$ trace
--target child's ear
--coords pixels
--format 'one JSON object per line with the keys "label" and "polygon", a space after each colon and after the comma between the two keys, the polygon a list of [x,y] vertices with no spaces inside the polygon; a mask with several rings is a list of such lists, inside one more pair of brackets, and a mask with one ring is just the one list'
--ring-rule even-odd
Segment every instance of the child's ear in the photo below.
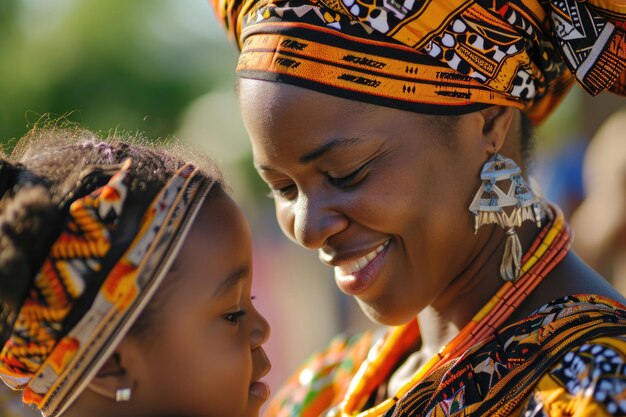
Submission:
{"label": "child's ear", "polygon": [[86,388],[103,397],[116,401],[128,401],[131,399],[133,390],[136,385],[136,381],[130,370],[131,366],[131,362],[134,356],[131,351],[133,348],[123,341],[116,350],[107,360]]}

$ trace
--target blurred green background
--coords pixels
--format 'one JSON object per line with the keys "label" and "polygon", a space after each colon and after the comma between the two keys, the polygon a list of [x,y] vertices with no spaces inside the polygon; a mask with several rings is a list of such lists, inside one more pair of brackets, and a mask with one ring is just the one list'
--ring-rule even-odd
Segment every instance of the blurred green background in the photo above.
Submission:
{"label": "blurred green background", "polygon": [[52,1],[30,0],[1,0],[0,5],[0,137],[5,144],[19,137],[46,112],[77,121],[94,130],[106,130],[113,128],[144,131],[149,137],[165,137],[174,133],[180,125],[182,113],[192,100],[207,92],[232,83],[236,52],[214,22],[207,2],[195,0],[58,0]]}

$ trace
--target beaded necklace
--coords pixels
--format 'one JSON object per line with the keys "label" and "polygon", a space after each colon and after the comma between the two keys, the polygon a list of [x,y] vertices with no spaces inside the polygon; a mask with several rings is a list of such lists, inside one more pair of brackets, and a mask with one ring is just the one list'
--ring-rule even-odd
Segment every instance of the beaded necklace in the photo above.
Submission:
{"label": "beaded necklace", "polygon": [[526,298],[566,255],[571,245],[571,233],[562,213],[557,207],[552,207],[554,219],[542,229],[528,251],[522,259],[522,266],[519,279],[514,282],[506,282],[490,300],[456,336],[414,374],[393,396],[366,410],[360,411],[375,389],[386,380],[394,366],[407,350],[419,340],[420,334],[419,326],[416,319],[394,329],[372,347],[367,357],[355,375],[342,402],[327,414],[327,417],[337,416],[346,417],[376,417],[381,416],[397,403],[410,389],[434,371],[459,356],[471,346],[489,337],[504,323]]}

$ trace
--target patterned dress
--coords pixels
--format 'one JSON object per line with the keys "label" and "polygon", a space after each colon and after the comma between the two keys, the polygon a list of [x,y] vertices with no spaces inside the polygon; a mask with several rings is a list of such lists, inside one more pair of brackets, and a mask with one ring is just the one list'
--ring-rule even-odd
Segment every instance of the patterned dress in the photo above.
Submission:
{"label": "patterned dress", "polygon": [[[454,361],[429,375],[406,394],[384,417],[500,416],[541,417],[588,416],[626,416],[626,311],[624,306],[606,298],[590,295],[579,295],[559,299],[543,306],[526,318],[499,331],[492,337],[474,346]],[[331,344],[327,351],[312,358],[286,385],[271,402],[265,417],[311,417],[324,416],[341,402],[353,377],[376,339],[371,332],[352,338],[337,337]]]}

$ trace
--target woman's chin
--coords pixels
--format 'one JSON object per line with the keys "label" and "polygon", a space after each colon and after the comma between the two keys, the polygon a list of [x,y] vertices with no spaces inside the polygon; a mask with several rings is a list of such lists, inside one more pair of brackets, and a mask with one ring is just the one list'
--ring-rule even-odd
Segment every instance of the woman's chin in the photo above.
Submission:
{"label": "woman's chin", "polygon": [[417,311],[410,309],[400,309],[397,304],[380,302],[371,302],[362,300],[357,297],[355,297],[361,309],[368,319],[378,324],[388,326],[397,326],[402,325],[416,318]]}

